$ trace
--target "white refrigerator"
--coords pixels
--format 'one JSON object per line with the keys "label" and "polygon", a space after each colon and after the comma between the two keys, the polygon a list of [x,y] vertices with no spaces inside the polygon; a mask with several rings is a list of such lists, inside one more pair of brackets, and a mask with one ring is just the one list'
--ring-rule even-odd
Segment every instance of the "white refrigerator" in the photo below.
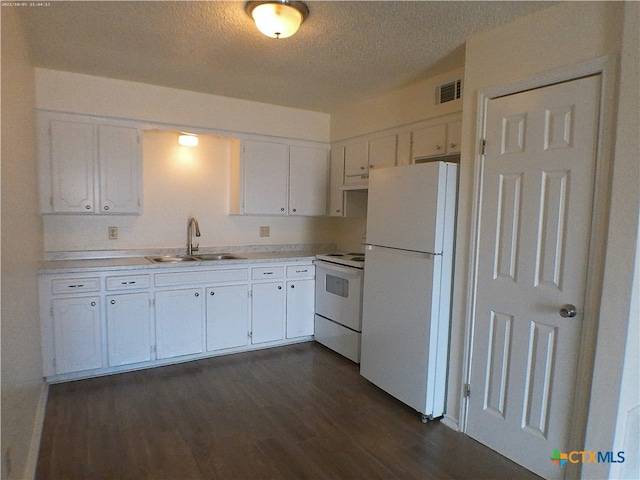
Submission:
{"label": "white refrigerator", "polygon": [[457,164],[442,162],[421,164],[372,170],[369,177],[366,258],[364,277],[361,353],[360,373],[371,382],[422,414],[422,421],[439,417],[444,414],[448,351],[458,174]]}

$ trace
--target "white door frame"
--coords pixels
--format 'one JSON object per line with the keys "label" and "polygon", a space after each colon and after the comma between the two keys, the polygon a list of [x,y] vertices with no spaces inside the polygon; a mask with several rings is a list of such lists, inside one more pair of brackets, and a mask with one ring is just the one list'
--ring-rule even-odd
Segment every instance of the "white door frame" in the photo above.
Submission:
{"label": "white door frame", "polygon": [[[575,391],[589,393],[575,396],[571,417],[570,450],[584,450],[588,410],[591,397],[592,372],[594,367],[595,351],[604,270],[614,143],[615,99],[617,92],[617,59],[610,56],[604,56],[582,63],[543,73],[514,82],[479,90],[474,157],[474,176],[471,223],[471,236],[469,256],[468,284],[466,302],[463,372],[460,388],[460,431],[467,432],[468,400],[465,396],[465,384],[470,383],[473,333],[475,317],[479,239],[479,226],[482,166],[482,142],[489,100],[496,98],[596,74],[601,74],[600,110],[596,151],[596,163],[591,233],[588,264],[584,319],[581,335],[576,386]],[[564,469],[566,478],[579,477],[581,465],[573,464]]]}

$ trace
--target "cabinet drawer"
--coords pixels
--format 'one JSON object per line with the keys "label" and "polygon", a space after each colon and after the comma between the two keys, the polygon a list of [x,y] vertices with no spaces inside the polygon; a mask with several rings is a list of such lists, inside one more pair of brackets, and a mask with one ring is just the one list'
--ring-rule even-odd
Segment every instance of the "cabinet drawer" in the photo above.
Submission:
{"label": "cabinet drawer", "polygon": [[315,276],[315,265],[297,265],[293,266],[287,266],[287,277],[290,278],[307,277],[311,277]]}
{"label": "cabinet drawer", "polygon": [[284,277],[284,267],[280,266],[273,267],[268,267],[252,268],[252,280],[271,279],[279,279]]}
{"label": "cabinet drawer", "polygon": [[52,280],[52,294],[58,294],[74,293],[85,292],[96,292],[100,290],[100,281],[99,277],[89,277],[85,278],[76,278],[56,279]]}
{"label": "cabinet drawer", "polygon": [[155,287],[175,286],[179,286],[191,284],[204,284],[225,283],[241,281],[246,281],[248,278],[248,268],[243,268],[239,269],[211,270],[202,270],[170,273],[158,274],[155,275]]}
{"label": "cabinet drawer", "polygon": [[149,288],[150,284],[150,279],[149,275],[128,275],[126,276],[112,276],[106,278],[106,289],[109,290],[137,289],[142,288]]}

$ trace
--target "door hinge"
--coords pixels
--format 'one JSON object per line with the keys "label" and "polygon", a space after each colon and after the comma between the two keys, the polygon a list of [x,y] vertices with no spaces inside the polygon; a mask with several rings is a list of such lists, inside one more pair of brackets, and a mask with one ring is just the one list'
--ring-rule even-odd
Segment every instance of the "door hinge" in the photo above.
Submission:
{"label": "door hinge", "polygon": [[465,398],[469,398],[470,396],[470,391],[471,387],[469,383],[465,383],[464,386],[463,391],[463,395]]}
{"label": "door hinge", "polygon": [[50,309],[50,315],[53,319],[54,313],[53,307],[52,306]]}
{"label": "door hinge", "polygon": [[486,153],[486,139],[482,139],[481,144],[481,155],[485,155]]}
{"label": "door hinge", "polygon": [[248,290],[247,293],[248,293],[248,297],[251,298],[252,296],[252,290]]}
{"label": "door hinge", "polygon": [[252,339],[253,333],[252,331],[249,331],[247,336],[248,336],[249,339]]}
{"label": "door hinge", "polygon": [[55,358],[52,359],[52,364],[54,371],[57,369],[57,363]]}

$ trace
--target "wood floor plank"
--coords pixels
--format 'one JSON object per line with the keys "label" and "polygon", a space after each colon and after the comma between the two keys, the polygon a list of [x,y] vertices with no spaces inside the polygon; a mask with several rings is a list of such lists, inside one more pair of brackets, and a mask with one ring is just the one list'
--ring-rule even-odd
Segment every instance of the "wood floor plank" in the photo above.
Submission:
{"label": "wood floor plank", "polygon": [[208,359],[176,365],[50,386],[36,479],[208,479],[430,479],[537,479],[535,475],[469,438],[435,422],[422,425],[418,414],[361,377],[357,365],[314,342]]}

